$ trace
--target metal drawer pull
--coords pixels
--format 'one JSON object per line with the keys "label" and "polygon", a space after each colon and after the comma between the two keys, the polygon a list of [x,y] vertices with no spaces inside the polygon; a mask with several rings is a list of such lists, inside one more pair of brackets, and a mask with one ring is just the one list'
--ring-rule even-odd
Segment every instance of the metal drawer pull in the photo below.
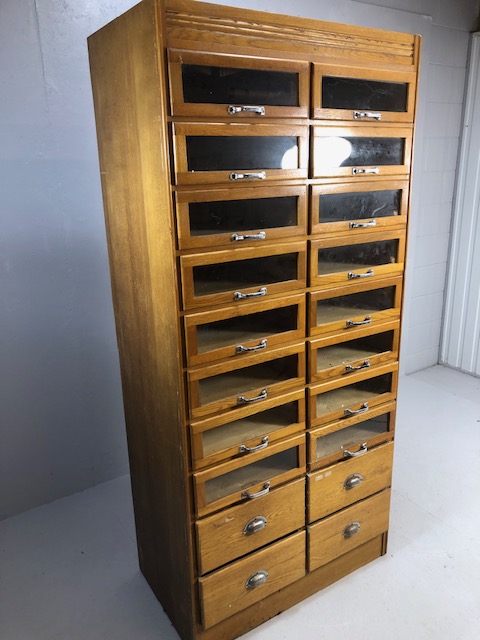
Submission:
{"label": "metal drawer pull", "polygon": [[252,240],[262,240],[266,239],[266,233],[262,231],[257,234],[243,235],[238,234],[234,232],[231,236],[231,241],[234,242]]}
{"label": "metal drawer pull", "polygon": [[252,403],[266,399],[268,395],[268,389],[264,388],[258,396],[251,398],[246,398],[246,397],[242,395],[237,397],[237,405],[247,404]]}
{"label": "metal drawer pull", "polygon": [[253,352],[265,349],[267,346],[267,341],[268,340],[264,339],[257,346],[251,347],[245,347],[242,345],[238,345],[235,350],[236,354],[244,353],[249,352]]}
{"label": "metal drawer pull", "polygon": [[257,532],[262,530],[266,527],[267,523],[266,517],[262,516],[256,516],[248,522],[245,526],[243,530],[244,535],[250,535]]}
{"label": "metal drawer pull", "polygon": [[361,407],[360,409],[356,410],[352,410],[348,408],[344,410],[344,415],[345,417],[349,417],[365,413],[369,410],[369,406],[367,401]]}
{"label": "metal drawer pull", "polygon": [[246,491],[242,492],[241,496],[242,498],[252,500],[263,496],[268,494],[270,490],[270,482],[268,481],[264,483],[264,489],[258,492],[253,494]]}
{"label": "metal drawer pull", "polygon": [[365,168],[354,167],[353,169],[352,167],[352,175],[369,174],[378,174],[379,172],[379,168],[377,167]]}
{"label": "metal drawer pull", "polygon": [[255,573],[248,578],[244,586],[248,589],[253,589],[265,583],[269,576],[268,572],[264,570],[260,570]]}
{"label": "metal drawer pull", "polygon": [[343,534],[344,538],[349,538],[358,533],[361,527],[360,522],[357,521],[350,524],[344,529]]}
{"label": "metal drawer pull", "polygon": [[250,113],[254,113],[261,116],[265,116],[265,107],[261,106],[237,105],[229,105],[227,108],[228,114],[233,115],[244,112]]}
{"label": "metal drawer pull", "polygon": [[370,324],[372,320],[371,316],[367,315],[364,319],[363,321],[354,321],[350,320],[350,319],[346,320],[346,328],[354,327],[359,326]]}
{"label": "metal drawer pull", "polygon": [[360,449],[356,452],[352,452],[346,449],[344,450],[343,455],[344,458],[352,458],[360,456],[365,454],[368,450],[367,444],[366,442],[361,445]]}
{"label": "metal drawer pull", "polygon": [[348,490],[356,487],[360,485],[364,478],[361,474],[356,473],[351,475],[346,479],[344,484],[344,488]]}
{"label": "metal drawer pull", "polygon": [[350,222],[349,224],[349,228],[352,229],[359,229],[372,227],[376,227],[377,223],[376,220],[371,220],[371,221],[363,223]]}
{"label": "metal drawer pull", "polygon": [[263,449],[267,447],[269,443],[269,437],[268,435],[263,437],[260,444],[256,446],[252,447],[249,447],[245,445],[240,445],[239,450],[240,453],[249,453],[257,451]]}
{"label": "metal drawer pull", "polygon": [[345,373],[349,373],[371,367],[370,366],[370,360],[366,359],[362,364],[358,366],[346,365],[345,368]]}
{"label": "metal drawer pull", "polygon": [[244,173],[240,173],[234,172],[230,173],[230,180],[256,179],[262,180],[266,179],[266,171],[261,171],[259,172]]}
{"label": "metal drawer pull", "polygon": [[350,280],[355,279],[359,279],[363,278],[372,277],[374,276],[374,271],[373,269],[369,269],[369,270],[362,274],[352,273],[354,272],[348,272],[348,279]]}
{"label": "metal drawer pull", "polygon": [[382,114],[378,112],[364,111],[354,111],[353,114],[354,119],[372,118],[378,121],[382,119]]}
{"label": "metal drawer pull", "polygon": [[267,293],[267,289],[266,287],[262,287],[258,292],[248,293],[244,294],[246,293],[238,292],[239,291],[234,292],[234,300],[237,300],[246,299],[265,296]]}

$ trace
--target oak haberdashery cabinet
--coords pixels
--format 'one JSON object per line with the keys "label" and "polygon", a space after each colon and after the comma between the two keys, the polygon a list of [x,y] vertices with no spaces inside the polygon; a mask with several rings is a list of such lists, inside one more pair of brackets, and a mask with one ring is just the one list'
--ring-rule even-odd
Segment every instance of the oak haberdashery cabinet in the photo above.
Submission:
{"label": "oak haberdashery cabinet", "polygon": [[183,640],[233,639],[386,552],[393,456],[411,166],[420,37],[183,0],[145,0],[89,38],[89,44],[112,286],[121,369],[140,568]]}

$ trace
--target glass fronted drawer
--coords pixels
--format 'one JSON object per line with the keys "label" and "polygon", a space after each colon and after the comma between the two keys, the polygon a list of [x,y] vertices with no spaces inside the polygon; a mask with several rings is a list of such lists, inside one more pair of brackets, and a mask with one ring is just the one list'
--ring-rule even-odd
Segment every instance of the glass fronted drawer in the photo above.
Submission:
{"label": "glass fronted drawer", "polygon": [[305,241],[272,245],[266,247],[240,248],[221,251],[200,253],[180,257],[184,306],[187,309],[204,306],[226,304],[241,304],[255,300],[262,300],[271,294],[287,292],[306,287],[306,248]]}
{"label": "glass fronted drawer", "polygon": [[376,327],[355,329],[347,334],[337,334],[316,339],[309,342],[309,370],[310,382],[323,381],[339,378],[350,377],[358,372],[367,372],[375,366],[398,360],[399,338],[399,320],[385,323]]}
{"label": "glass fronted drawer", "polygon": [[386,128],[382,129],[370,126],[350,127],[323,127],[313,126],[314,139],[313,144],[313,177],[353,177],[360,181],[373,175],[408,175],[410,170],[412,143],[412,130],[406,127]]}
{"label": "glass fronted drawer", "polygon": [[343,462],[334,464],[307,476],[308,490],[308,522],[314,522],[340,510],[375,493],[391,486],[394,442],[390,441],[372,449],[360,457],[347,460]]}
{"label": "glass fronted drawer", "polygon": [[306,456],[305,435],[301,434],[274,444],[249,456],[220,464],[206,470],[195,472],[193,476],[195,492],[197,515],[201,517],[227,506],[256,499],[269,494],[270,490],[305,473],[306,469]]}
{"label": "glass fronted drawer", "polygon": [[227,183],[231,185],[241,185],[282,179],[307,178],[308,154],[308,126],[281,125],[181,124],[173,124],[175,165],[175,176],[177,184]]}
{"label": "glass fronted drawer", "polygon": [[308,117],[309,91],[309,66],[308,62],[229,55],[170,49],[168,53],[168,61],[170,85],[171,108],[173,116],[208,116],[237,119],[260,119],[264,117]]}
{"label": "glass fronted drawer", "polygon": [[326,286],[339,284],[356,283],[363,280],[375,281],[381,277],[398,275],[403,272],[405,253],[406,235],[404,230],[394,231],[363,235],[355,238],[344,237],[317,240],[311,241],[310,286]]}
{"label": "glass fronted drawer", "polygon": [[313,81],[313,116],[320,119],[349,120],[364,122],[414,122],[416,74],[412,72],[404,72],[396,70],[385,70],[366,68],[356,68],[332,65],[314,64]]}
{"label": "glass fronted drawer", "polygon": [[387,532],[389,526],[390,490],[386,490],[350,507],[322,521],[310,526],[308,530],[308,570],[312,571],[324,565],[375,538],[383,533]]}
{"label": "glass fronted drawer", "polygon": [[290,389],[305,384],[305,342],[264,354],[255,354],[240,361],[234,360],[190,370],[188,374],[188,391],[192,419],[246,405],[258,405],[259,411],[262,402]]}
{"label": "glass fronted drawer", "polygon": [[398,363],[376,366],[373,370],[363,370],[338,380],[318,384],[309,388],[309,427],[314,427],[334,421],[345,420],[356,415],[362,415],[365,419],[371,415],[371,411],[381,404],[395,400],[398,381]]}
{"label": "glass fronted drawer", "polygon": [[368,418],[359,415],[332,423],[318,429],[309,432],[309,469],[313,470],[326,467],[336,462],[345,462],[353,458],[357,459],[367,454],[371,449],[392,439],[395,426],[396,402],[391,402],[377,407],[370,412]]}
{"label": "glass fronted drawer", "polygon": [[402,279],[397,277],[374,282],[361,280],[357,284],[324,291],[309,293],[309,335],[314,336],[341,332],[349,333],[355,328],[378,325],[378,323],[399,318],[402,299]]}
{"label": "glass fronted drawer", "polygon": [[305,294],[255,302],[239,307],[233,306],[222,309],[186,315],[184,318],[187,360],[188,366],[202,364],[227,358],[241,359],[251,353],[265,352],[289,342],[305,338]]}
{"label": "glass fronted drawer", "polygon": [[180,249],[226,245],[236,246],[261,244],[266,241],[293,237],[306,234],[306,186],[290,186],[271,188],[253,187],[236,190],[226,189],[214,189],[206,191],[177,191],[176,196],[177,224]]}
{"label": "glass fronted drawer", "polygon": [[362,182],[351,183],[314,185],[311,192],[312,234],[319,234],[343,232],[349,232],[353,235],[363,233],[376,228],[382,228],[394,226],[405,226],[407,218],[409,189],[408,181]]}
{"label": "glass fronted drawer", "polygon": [[280,396],[263,400],[261,405],[244,405],[232,410],[227,414],[222,414],[198,421],[192,422],[190,426],[192,458],[193,468],[198,469],[229,459],[248,456],[260,450],[266,449],[276,442],[305,429],[305,394],[303,389]]}

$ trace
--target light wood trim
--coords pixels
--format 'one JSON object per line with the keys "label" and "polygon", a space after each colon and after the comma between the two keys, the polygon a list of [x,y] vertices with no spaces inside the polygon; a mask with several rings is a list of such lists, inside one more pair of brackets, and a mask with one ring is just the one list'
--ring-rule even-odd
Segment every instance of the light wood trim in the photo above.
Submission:
{"label": "light wood trim", "polygon": [[[308,570],[312,571],[326,564],[388,530],[389,522],[390,490],[386,490],[322,521],[310,526],[308,530]],[[357,533],[350,537],[345,537],[344,530],[351,524],[356,522],[360,523],[360,528]]]}
{"label": "light wood trim", "polygon": [[354,167],[322,168],[316,160],[318,152],[318,142],[320,138],[337,137],[370,137],[401,138],[405,139],[404,152],[404,162],[400,165],[383,165],[361,166],[360,169],[378,168],[378,176],[408,176],[410,171],[412,144],[412,127],[379,127],[363,125],[359,126],[353,124],[349,126],[335,127],[313,126],[313,177],[345,177],[360,182],[372,178],[372,174],[363,174],[353,175],[352,171]]}
{"label": "light wood trim", "polygon": [[[170,99],[171,111],[174,116],[182,116],[228,118],[233,121],[250,120],[257,122],[265,117],[296,118],[307,118],[309,114],[309,97],[310,71],[309,64],[305,61],[297,61],[245,56],[240,57],[236,56],[185,50],[172,49],[168,51],[168,61],[170,85]],[[284,71],[298,74],[298,106],[282,106],[262,105],[265,109],[265,116],[260,116],[246,112],[241,112],[232,116],[227,112],[227,106],[234,103],[185,103],[183,95],[182,64],[186,64],[272,71]]]}
{"label": "light wood trim", "polygon": [[[363,292],[373,291],[380,289],[391,287],[395,287],[394,303],[392,307],[388,309],[370,312],[371,322],[369,326],[374,326],[385,321],[400,319],[401,307],[403,278],[399,277],[388,279],[371,282],[363,282],[345,287],[310,292],[308,295],[309,333],[310,337],[342,333],[349,334],[355,327],[347,327],[345,320],[323,323],[317,326],[317,302],[323,300]],[[357,322],[364,319],[364,314],[359,314],[355,315],[355,310],[352,310],[352,315],[348,319]]]}
{"label": "light wood trim", "polygon": [[[271,181],[282,179],[306,179],[308,167],[308,126],[255,124],[235,124],[234,128],[231,124],[218,123],[214,124],[189,124],[177,123],[172,126],[175,163],[175,183],[181,185],[186,185],[223,183],[236,188],[258,182],[258,180],[232,181],[230,175],[232,171],[243,172],[261,171],[265,170],[266,178],[260,181],[262,185]],[[265,169],[260,166],[253,169],[246,169],[240,165],[235,170],[215,171],[188,171],[186,140],[188,135],[195,136],[230,136],[239,137],[243,136],[270,137],[288,136],[297,138],[298,146],[297,169]]]}
{"label": "light wood trim", "polygon": [[234,231],[226,233],[220,233],[212,235],[192,236],[190,232],[189,215],[189,203],[204,202],[211,202],[265,198],[297,196],[297,225],[293,226],[269,228],[257,227],[247,231],[239,231],[238,234],[257,234],[263,231],[266,235],[265,241],[242,241],[240,247],[251,246],[259,247],[266,241],[273,240],[281,240],[298,236],[304,236],[307,232],[307,207],[306,188],[303,184],[295,186],[257,187],[245,187],[241,189],[215,189],[191,191],[180,190],[176,192],[177,225],[180,249],[188,249],[206,247],[210,248],[225,245],[238,248],[237,243],[232,243],[231,236]]}
{"label": "light wood trim", "polygon": [[306,330],[305,324],[306,308],[306,302],[304,293],[282,298],[270,299],[240,306],[233,306],[213,311],[211,310],[192,314],[184,315],[187,361],[190,367],[227,358],[232,358],[240,362],[248,354],[237,354],[235,350],[237,345],[236,340],[230,345],[199,353],[198,349],[197,328],[206,324],[231,318],[244,317],[258,313],[291,306],[297,306],[297,317],[296,328],[291,331],[279,333],[272,333],[258,336],[252,340],[242,340],[241,344],[246,347],[254,347],[261,339],[267,339],[267,347],[263,350],[264,354],[283,344],[305,338]]}
{"label": "light wood trim", "polygon": [[[353,182],[319,185],[311,185],[311,233],[320,235],[345,233],[346,236],[354,238],[363,234],[372,232],[372,228],[360,229],[350,229],[350,221],[320,223],[320,215],[319,196],[322,195],[355,192],[365,193],[373,191],[398,190],[402,191],[400,210],[396,216],[374,218],[376,222],[376,228],[382,230],[389,227],[406,226],[409,200],[409,182],[405,180],[398,180],[380,181]],[[373,218],[355,219],[357,223],[367,222]]]}
{"label": "light wood trim", "polygon": [[[394,443],[389,442],[369,451],[360,457],[340,462],[308,475],[308,522],[314,522],[390,486],[391,486]],[[351,475],[357,473],[362,475],[363,479],[359,485],[350,489],[345,489],[345,482]]]}
{"label": "light wood trim", "polygon": [[353,110],[347,109],[332,109],[322,108],[322,76],[329,76],[373,80],[373,81],[403,83],[408,84],[407,97],[407,112],[399,112],[381,111],[381,120],[377,122],[373,121],[372,124],[380,126],[384,122],[407,123],[413,122],[416,90],[416,75],[415,71],[405,72],[396,70],[365,68],[360,67],[319,64],[313,64],[313,71],[312,101],[313,109],[313,117],[317,119],[352,121],[357,122],[353,115]]}
{"label": "light wood trim", "polygon": [[[199,579],[200,598],[202,609],[203,628],[208,629],[233,614],[295,582],[305,575],[306,534],[304,531],[295,534],[284,540],[276,543],[205,578]],[[264,585],[250,590],[246,589],[246,582],[248,578],[260,570],[267,570],[268,578]]]}
{"label": "light wood trim", "polygon": [[[305,526],[305,478],[301,478],[274,490],[265,496],[233,507],[196,522],[196,529],[199,552],[199,571],[202,575],[233,560]],[[244,533],[245,525],[257,516],[264,516],[267,521],[265,528],[249,535]]]}

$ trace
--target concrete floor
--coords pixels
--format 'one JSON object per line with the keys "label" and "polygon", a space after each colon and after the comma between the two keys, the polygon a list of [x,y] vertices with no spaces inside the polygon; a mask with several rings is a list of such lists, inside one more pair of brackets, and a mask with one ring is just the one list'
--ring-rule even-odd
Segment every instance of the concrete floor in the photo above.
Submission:
{"label": "concrete floor", "polygon": [[[389,548],[388,554],[242,637],[246,640],[341,640],[475,640],[480,634],[480,380],[442,367],[435,367],[401,379]],[[138,571],[128,476],[0,522],[0,639],[8,640],[178,640],[178,636]]]}

